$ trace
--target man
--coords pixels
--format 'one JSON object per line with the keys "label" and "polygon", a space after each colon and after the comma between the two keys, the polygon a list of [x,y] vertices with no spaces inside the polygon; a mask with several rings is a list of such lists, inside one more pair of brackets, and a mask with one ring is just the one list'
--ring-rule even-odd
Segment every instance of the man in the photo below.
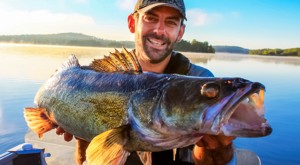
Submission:
{"label": "man", "polygon": [[[128,15],[128,27],[131,33],[134,33],[135,37],[135,53],[143,70],[151,72],[172,74],[173,73],[187,75],[207,77],[212,77],[213,75],[210,71],[202,67],[191,64],[187,58],[181,54],[173,51],[174,45],[182,39],[185,29],[184,20],[186,20],[185,7],[183,0],[138,0],[135,6],[133,14]],[[232,159],[233,153],[232,141],[235,137],[205,135],[195,146],[185,148],[177,150],[176,158],[174,162],[173,157],[173,150],[152,153],[152,163],[162,165],[174,164],[219,165],[228,163]],[[137,158],[136,154],[132,153],[125,164],[140,164],[141,162]],[[57,134],[64,134],[65,140],[70,141],[73,136],[65,132],[60,128],[57,129]],[[79,152],[84,152],[88,144],[89,143],[81,142],[82,147]],[[85,158],[81,158],[77,162],[82,162]]]}
{"label": "man", "polygon": [[[208,70],[190,63],[188,59],[181,54],[173,51],[174,45],[182,39],[185,29],[184,20],[186,20],[185,7],[183,0],[138,0],[134,9],[134,13],[128,16],[128,27],[131,33],[134,33],[135,37],[135,52],[143,71],[172,74],[170,73],[207,77],[211,77],[214,75]],[[225,164],[230,161],[233,155],[232,141],[235,137],[215,136],[204,136],[195,146],[193,150],[193,160],[195,164]],[[188,148],[179,150],[176,161],[174,163],[172,158],[173,151],[158,152],[152,154],[152,158],[153,164],[187,164],[188,160],[192,164],[191,160],[189,160],[189,153]],[[183,153],[187,153],[186,157]]]}

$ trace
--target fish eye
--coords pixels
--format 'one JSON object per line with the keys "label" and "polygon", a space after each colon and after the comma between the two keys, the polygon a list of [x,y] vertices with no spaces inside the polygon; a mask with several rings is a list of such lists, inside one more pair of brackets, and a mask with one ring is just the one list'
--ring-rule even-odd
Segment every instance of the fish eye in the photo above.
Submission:
{"label": "fish eye", "polygon": [[208,83],[204,84],[201,88],[201,95],[211,99],[217,97],[219,95],[220,89],[219,85],[215,83]]}

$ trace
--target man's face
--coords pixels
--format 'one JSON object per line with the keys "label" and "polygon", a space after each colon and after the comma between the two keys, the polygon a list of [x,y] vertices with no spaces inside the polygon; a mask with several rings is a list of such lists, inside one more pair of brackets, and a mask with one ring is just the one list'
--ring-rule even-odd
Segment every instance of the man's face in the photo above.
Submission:
{"label": "man's face", "polygon": [[135,30],[136,50],[138,54],[143,60],[147,60],[153,63],[159,63],[165,59],[169,55],[170,55],[176,42],[176,41],[180,41],[183,35],[185,27],[182,23],[182,18],[180,14],[176,9],[170,7],[166,7],[157,7],[145,13],[139,13],[139,16],[137,20],[135,20]]}

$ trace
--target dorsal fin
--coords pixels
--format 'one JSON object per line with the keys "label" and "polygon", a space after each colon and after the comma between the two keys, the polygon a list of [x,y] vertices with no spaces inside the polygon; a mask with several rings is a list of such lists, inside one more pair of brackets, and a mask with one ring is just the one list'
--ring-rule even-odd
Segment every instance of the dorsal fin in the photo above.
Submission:
{"label": "dorsal fin", "polygon": [[90,65],[91,68],[96,71],[101,72],[127,72],[142,73],[142,70],[140,65],[138,61],[134,51],[130,52],[128,51],[124,48],[122,48],[122,52],[119,52],[116,48],[114,53],[110,53],[110,55],[108,56],[104,56],[104,58],[100,59],[94,59]]}
{"label": "dorsal fin", "polygon": [[74,66],[79,67],[80,67],[80,65],[78,61],[78,60],[75,55],[72,55],[67,59],[68,60],[64,62],[61,68],[62,69],[64,69],[69,68]]}

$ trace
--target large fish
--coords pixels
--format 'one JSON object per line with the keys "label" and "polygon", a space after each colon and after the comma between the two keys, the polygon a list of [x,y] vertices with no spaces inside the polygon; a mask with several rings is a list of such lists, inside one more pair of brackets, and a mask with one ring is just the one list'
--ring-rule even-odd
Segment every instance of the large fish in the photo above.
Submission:
{"label": "large fish", "polygon": [[262,137],[270,134],[272,130],[264,116],[264,86],[257,82],[253,82],[240,78],[210,78],[186,76],[171,74],[158,74],[147,72],[143,73],[134,54],[123,48],[122,53],[117,51],[100,60],[94,60],[90,66],[80,66],[74,55],[59,69],[52,76],[38,91],[35,98],[36,108],[25,108],[24,115],[29,127],[41,137],[46,132],[58,126],[79,138],[90,142],[87,151],[87,158],[88,164],[124,164],[128,155],[133,151],[146,151],[143,153],[166,150],[183,147],[196,143],[205,134],[244,137]]}

